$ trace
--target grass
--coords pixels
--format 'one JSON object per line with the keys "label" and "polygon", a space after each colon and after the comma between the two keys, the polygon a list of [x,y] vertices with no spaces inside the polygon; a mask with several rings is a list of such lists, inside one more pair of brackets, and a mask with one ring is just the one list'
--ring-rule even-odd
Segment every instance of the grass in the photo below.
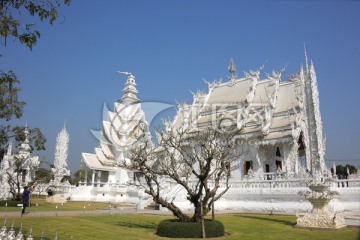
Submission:
{"label": "grass", "polygon": [[[32,196],[31,199],[31,207],[27,209],[32,212],[38,212],[61,211],[92,211],[98,209],[109,209],[110,205],[113,209],[115,206],[108,203],[92,202],[68,202],[63,204],[54,204],[48,203],[45,201],[45,197]],[[6,208],[3,204],[3,206],[0,206],[0,212],[14,212],[18,211],[20,212],[21,207],[11,207],[7,206]],[[130,205],[118,205],[118,207],[127,207]]]}
{"label": "grass", "polygon": [[[154,239],[163,240],[171,238],[159,237],[155,234],[158,222],[173,217],[139,214],[131,215],[112,215],[90,216],[79,216],[69,217],[65,216],[57,217],[35,217],[27,216],[23,218],[15,217],[15,225],[18,229],[21,221],[23,225],[23,231],[27,236],[31,224],[33,227],[33,235],[37,240],[40,236],[43,229],[46,239],[54,239],[56,232],[59,239],[73,239],[80,240],[85,239],[89,240],[94,239],[104,239],[108,240],[117,239]],[[340,240],[356,240],[360,238],[359,228],[350,228],[338,231],[311,230],[294,228],[296,221],[296,216],[261,215],[257,214],[226,214],[216,216],[216,219],[222,222],[228,235],[216,239],[236,240],[238,239],[245,240],[270,239],[283,240],[287,239],[296,240],[306,240],[310,239],[319,240],[327,240],[331,239]],[[13,219],[7,219],[7,225],[9,228]]]}

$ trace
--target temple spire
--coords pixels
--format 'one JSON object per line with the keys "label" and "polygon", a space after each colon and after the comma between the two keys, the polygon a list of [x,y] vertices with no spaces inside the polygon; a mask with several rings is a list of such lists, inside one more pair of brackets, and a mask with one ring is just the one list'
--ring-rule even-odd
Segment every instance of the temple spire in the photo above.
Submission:
{"label": "temple spire", "polygon": [[312,60],[309,67],[306,53],[306,49],[305,51],[306,67],[304,87],[305,89],[305,100],[307,105],[306,110],[306,118],[308,131],[309,141],[309,154],[312,174],[318,177],[321,175],[325,167],[324,158],[325,148],[323,140],[322,128],[322,124],[320,110],[319,94],[316,75],[314,66]]}
{"label": "temple spire", "polygon": [[20,155],[22,152],[23,154],[30,153],[31,151],[30,143],[29,138],[29,132],[28,127],[26,122],[26,125],[24,129],[25,138],[24,142],[20,145],[19,150]]}
{"label": "temple spire", "polygon": [[123,97],[117,101],[125,104],[129,104],[134,103],[139,101],[138,97],[137,99],[137,94],[138,92],[136,88],[136,84],[134,75],[132,73],[128,72],[122,72],[118,71],[119,74],[122,74],[127,76],[127,80],[125,86],[123,90]]}
{"label": "temple spire", "polygon": [[6,155],[11,156],[12,154],[12,142],[10,142],[8,146],[7,153]]}
{"label": "temple spire", "polygon": [[307,55],[306,46],[304,42],[304,49],[305,63],[306,70],[304,71],[308,72],[309,68],[308,61],[308,56]]}

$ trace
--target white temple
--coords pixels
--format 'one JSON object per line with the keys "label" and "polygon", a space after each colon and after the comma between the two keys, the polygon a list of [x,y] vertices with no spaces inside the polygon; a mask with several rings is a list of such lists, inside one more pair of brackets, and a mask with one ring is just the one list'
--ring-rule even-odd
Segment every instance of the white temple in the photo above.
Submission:
{"label": "white temple", "polygon": [[[107,119],[102,122],[99,147],[94,148],[94,153],[82,153],[81,158],[82,165],[86,170],[84,185],[75,190],[71,197],[71,200],[86,200],[101,201],[124,202],[138,202],[138,189],[130,189],[127,185],[128,181],[134,179],[134,173],[121,168],[117,166],[117,162],[123,161],[126,157],[128,151],[137,141],[137,135],[139,126],[146,124],[144,113],[141,109],[141,105],[140,101],[137,97],[137,92],[135,78],[131,73],[123,72],[119,73],[127,76],[127,80],[123,92],[123,97],[117,100],[114,104],[114,111],[108,111]],[[88,176],[88,170],[92,170],[91,182],[87,182]]]}
{"label": "white temple", "polygon": [[[11,198],[10,189],[16,189],[16,187],[10,185],[14,185],[16,181],[9,181],[10,177],[14,179],[19,178],[20,187],[28,185],[34,181],[35,173],[36,168],[40,165],[39,156],[31,156],[31,148],[29,138],[29,133],[27,125],[24,131],[26,137],[24,141],[18,148],[18,152],[14,154],[12,147],[12,143],[9,143],[8,149],[1,162],[0,167],[0,184],[1,188],[0,195],[0,199],[6,199]],[[21,165],[22,172],[20,175],[15,171],[16,169],[15,162],[17,158],[21,161]]]}
{"label": "white temple", "polygon": [[[175,128],[184,125],[200,130],[204,125],[211,124],[220,115],[235,127],[241,130],[241,134],[237,137],[238,141],[237,147],[245,149],[248,154],[241,157],[238,162],[239,166],[244,166],[233,172],[234,178],[241,179],[270,180],[298,175],[305,172],[314,173],[327,171],[324,161],[324,148],[322,134],[322,128],[315,71],[312,64],[304,70],[301,66],[299,73],[291,77],[286,83],[281,80],[282,71],[278,73],[274,71],[264,79],[259,79],[262,68],[245,74],[244,78],[237,78],[234,70],[234,63],[230,63],[231,75],[228,82],[220,82],[208,83],[209,87],[208,93],[200,93],[194,94],[193,105],[182,104],[172,124]],[[310,144],[310,138],[313,138],[320,143],[318,148]],[[316,126],[316,133],[309,132],[308,128],[309,124]],[[308,123],[307,115],[311,111],[311,119]],[[314,154],[318,155],[318,158],[313,158]],[[319,159],[315,162],[310,160]]]}
{"label": "white temple", "polygon": [[[313,63],[309,63],[306,55],[306,67],[300,66],[299,72],[290,76],[286,82],[282,80],[283,70],[266,75],[265,79],[261,78],[262,67],[255,71],[246,72],[244,77],[237,77],[234,61],[230,61],[228,81],[208,83],[208,93],[200,92],[193,94],[193,104],[181,104],[173,121],[169,123],[174,127],[188,127],[197,130],[213,122],[220,116],[227,119],[228,125],[241,130],[234,148],[245,150],[246,154],[239,158],[233,168],[230,190],[215,205],[215,209],[234,209],[256,211],[311,211],[311,204],[298,195],[299,190],[307,189],[302,180],[309,177],[331,176],[330,171],[326,168],[324,159],[325,141],[323,137],[316,75]],[[115,103],[114,112],[109,112],[107,121],[103,121],[99,147],[92,154],[82,153],[82,163],[85,168],[93,170],[91,182],[86,182],[72,195],[71,200],[87,200],[121,202],[137,202],[139,190],[125,184],[134,177],[134,173],[116,167],[116,162],[125,158],[128,150],[136,141],[136,128],[139,123],[146,123],[140,102],[136,96],[137,91],[134,76],[129,73],[124,92],[124,96]],[[336,210],[360,210],[358,202],[360,195],[360,180],[347,181],[347,188],[340,188],[345,184],[338,184],[343,180],[335,180],[334,187],[341,193],[339,198],[332,200],[329,206]],[[171,199],[182,208],[191,208],[179,186],[169,181],[164,190],[164,197]]]}

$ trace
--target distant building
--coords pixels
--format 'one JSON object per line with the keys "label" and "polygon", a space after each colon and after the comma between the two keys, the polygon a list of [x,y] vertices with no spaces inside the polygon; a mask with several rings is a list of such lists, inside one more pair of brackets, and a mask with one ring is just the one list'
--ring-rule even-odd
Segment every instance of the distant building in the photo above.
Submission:
{"label": "distant building", "polygon": [[[36,168],[40,165],[39,156],[31,156],[31,148],[29,138],[29,133],[27,125],[24,131],[26,137],[24,141],[18,148],[17,153],[13,153],[12,144],[13,143],[9,143],[8,149],[3,158],[0,165],[0,199],[6,199],[11,198],[10,189],[14,189],[15,186],[11,186],[11,181],[9,181],[9,178],[18,178],[21,185],[20,187],[33,183],[35,176],[35,172]],[[19,174],[15,172],[16,168],[15,164],[17,158],[21,163],[21,167],[22,171],[19,176]]]}

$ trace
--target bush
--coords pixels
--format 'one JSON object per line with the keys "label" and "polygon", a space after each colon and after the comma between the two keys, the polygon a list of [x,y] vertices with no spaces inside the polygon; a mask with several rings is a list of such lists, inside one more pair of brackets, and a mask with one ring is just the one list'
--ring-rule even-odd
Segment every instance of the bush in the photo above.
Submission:
{"label": "bush", "polygon": [[[157,233],[158,235],[163,237],[178,238],[201,238],[201,224],[196,222],[181,222],[178,220],[165,220],[160,222],[158,226]],[[205,220],[205,229],[207,238],[224,236],[225,233],[223,224],[219,221],[215,220],[216,221]]]}
{"label": "bush", "polygon": [[0,200],[0,206],[5,206],[7,204],[8,207],[17,207],[17,204],[22,204],[22,203],[21,201],[9,200]]}

